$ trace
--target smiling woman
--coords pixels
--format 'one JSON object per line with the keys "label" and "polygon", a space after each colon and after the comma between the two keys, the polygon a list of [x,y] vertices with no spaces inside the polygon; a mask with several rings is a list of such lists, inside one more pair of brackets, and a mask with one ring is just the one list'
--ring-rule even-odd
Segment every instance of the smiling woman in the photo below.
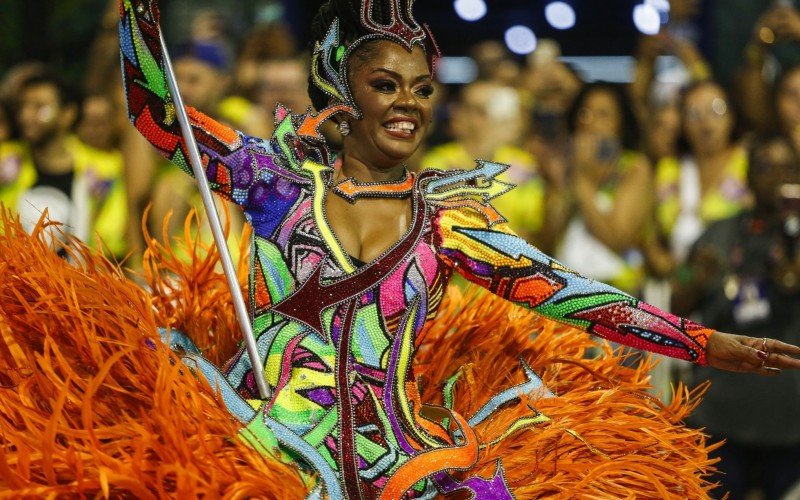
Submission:
{"label": "smiling woman", "polygon": [[[254,409],[243,436],[256,447],[289,449],[317,474],[330,497],[366,498],[430,497],[438,492],[469,491],[484,499],[511,495],[505,472],[520,480],[532,471],[504,455],[487,479],[468,473],[458,479],[447,471],[472,469],[482,458],[478,451],[542,420],[519,401],[522,393],[546,394],[538,378],[525,367],[527,383],[494,396],[479,394],[487,405],[467,422],[452,397],[453,382],[446,385],[445,408],[422,404],[412,366],[419,335],[437,314],[448,281],[454,271],[503,298],[562,323],[632,346],[696,362],[768,374],[800,364],[781,353],[800,352],[778,342],[762,342],[718,333],[659,310],[609,286],[581,277],[517,237],[489,202],[512,187],[496,179],[506,167],[482,161],[474,170],[407,172],[404,164],[422,143],[431,119],[432,70],[438,51],[429,30],[415,21],[408,0],[330,0],[320,8],[315,23],[309,94],[319,113],[296,116],[280,106],[276,112],[279,127],[269,142],[228,130],[195,110],[190,110],[213,188],[242,206],[255,232],[250,289],[254,329],[266,358],[265,375],[273,394],[269,401],[258,401],[250,360],[241,352],[226,364],[226,380]],[[122,43],[126,85],[132,121],[162,152],[186,169],[184,147],[176,124],[169,121],[170,96],[158,93],[164,78],[146,62],[162,63],[157,48],[158,12],[154,4],[123,1]],[[344,147],[336,159],[316,130],[321,122],[331,117],[340,123]],[[487,423],[499,418],[507,423],[494,438],[479,437]],[[691,471],[680,491],[702,489],[701,470]]]}
{"label": "smiling woman", "polygon": [[[645,373],[623,369],[608,348],[606,360],[586,361],[583,356],[589,342],[578,329],[631,346],[702,364],[767,375],[799,366],[797,348],[772,340],[730,336],[666,313],[609,286],[582,277],[519,238],[489,202],[512,187],[496,179],[506,166],[480,161],[474,170],[407,172],[403,164],[422,142],[430,120],[431,69],[438,52],[430,32],[413,18],[410,0],[330,0],[321,8],[315,24],[310,83],[317,114],[295,115],[280,105],[276,111],[277,127],[272,139],[258,139],[230,129],[189,107],[189,114],[212,189],[241,206],[253,229],[249,272],[250,313],[271,398],[259,399],[253,366],[241,350],[220,369],[204,359],[186,337],[174,342],[191,369],[206,376],[240,426],[239,436],[267,459],[291,463],[316,492],[331,498],[426,498],[453,493],[484,499],[553,496],[700,498],[710,486],[702,479],[709,468],[703,435],[679,424],[693,404],[680,397],[667,408],[643,394]],[[188,172],[186,151],[166,84],[156,0],[121,0],[120,34],[125,87],[131,121],[159,151]],[[189,311],[179,324],[210,339],[208,318],[222,322],[233,316],[222,301],[208,297],[193,283],[214,268],[213,259],[199,260],[192,272],[165,266],[189,281],[148,302],[134,293],[151,319],[136,326],[155,336],[153,310]],[[43,445],[42,480],[53,482],[52,450],[66,440],[91,436],[90,448],[106,445],[95,433],[65,431]],[[239,493],[254,474],[229,454],[197,468],[233,471]],[[447,283],[455,272],[492,293],[462,300],[453,291],[445,301]],[[44,404],[31,409],[30,427],[43,422],[46,436],[65,420],[74,425],[90,421],[91,405],[84,405],[80,419],[42,418]],[[331,117],[340,123],[345,147],[338,157],[328,148],[317,127]],[[156,470],[153,489],[164,494],[165,483],[185,488],[187,483],[155,458],[145,471]],[[15,302],[14,311],[38,311],[15,286],[0,297]],[[140,483],[101,466],[101,485],[117,479],[122,488],[141,487]],[[188,390],[176,389],[157,398],[182,400]],[[540,319],[511,308],[511,303],[542,315]],[[151,455],[124,450],[122,460]],[[64,456],[73,461],[86,455],[71,449]],[[50,295],[31,284],[31,296]],[[47,371],[35,380],[63,377]],[[154,291],[167,286],[156,276]]]}

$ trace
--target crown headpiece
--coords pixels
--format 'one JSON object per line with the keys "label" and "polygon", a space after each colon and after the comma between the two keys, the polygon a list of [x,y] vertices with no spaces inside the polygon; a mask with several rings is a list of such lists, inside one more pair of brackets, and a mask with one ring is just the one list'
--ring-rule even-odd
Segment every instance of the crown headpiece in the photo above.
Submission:
{"label": "crown headpiece", "polygon": [[422,46],[427,55],[432,72],[435,68],[436,61],[440,56],[440,51],[428,26],[424,24],[420,25],[413,17],[412,9],[415,0],[385,0],[390,2],[388,25],[375,20],[374,11],[375,0],[362,0],[360,15],[361,24],[366,34],[346,45],[342,44],[339,19],[334,19],[324,39],[316,42],[312,60],[311,74],[313,83],[333,100],[332,106],[340,107],[344,105],[348,112],[356,117],[360,117],[360,111],[354,103],[347,79],[348,58],[358,46],[369,40],[384,39],[397,43],[410,51],[416,45]]}
{"label": "crown headpiece", "polygon": [[[414,0],[391,0],[389,25],[384,25],[374,20],[373,9],[374,0],[363,0],[361,12],[361,24],[369,31],[379,36],[388,38],[404,46],[410,50],[415,43],[424,42],[428,35],[425,29],[415,21],[412,11]],[[406,6],[401,5],[401,1]]]}

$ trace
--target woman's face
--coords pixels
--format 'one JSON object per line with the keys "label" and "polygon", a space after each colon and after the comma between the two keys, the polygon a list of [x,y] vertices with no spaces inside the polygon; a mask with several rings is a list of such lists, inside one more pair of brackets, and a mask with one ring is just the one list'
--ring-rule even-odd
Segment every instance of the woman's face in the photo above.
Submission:
{"label": "woman's face", "polygon": [[796,184],[800,182],[800,160],[789,142],[781,138],[773,140],[767,144],[761,146],[755,152],[751,169],[749,182],[759,205],[768,209],[779,209],[781,204],[780,188],[785,184]]}
{"label": "woman's face", "polygon": [[614,96],[606,90],[599,89],[590,92],[585,98],[583,106],[579,109],[577,119],[576,130],[580,133],[586,133],[606,138],[614,138],[618,139],[621,137],[622,121],[622,113]]}
{"label": "woman's face", "polygon": [[648,140],[650,151],[656,159],[662,158],[675,155],[677,143],[680,133],[680,113],[677,106],[670,105],[659,109],[651,110],[651,115],[652,119],[648,128]]}
{"label": "woman's face", "polygon": [[734,117],[724,91],[717,84],[705,84],[692,91],[686,96],[682,111],[686,137],[694,153],[700,155],[718,153],[730,146],[734,124]]}
{"label": "woman's face", "polygon": [[407,161],[419,147],[426,136],[432,117],[431,96],[433,92],[433,83],[426,56],[422,48],[415,46],[412,52],[395,43],[387,41],[373,42],[367,53],[368,57],[362,61],[357,55],[353,56],[349,75],[353,98],[364,116],[359,120],[350,119],[351,134],[344,139],[345,155],[356,158],[372,168],[383,169],[393,168]]}
{"label": "woman's face", "polygon": [[800,134],[800,68],[795,68],[784,80],[778,92],[777,100],[777,104],[780,122],[783,129],[788,135]]}

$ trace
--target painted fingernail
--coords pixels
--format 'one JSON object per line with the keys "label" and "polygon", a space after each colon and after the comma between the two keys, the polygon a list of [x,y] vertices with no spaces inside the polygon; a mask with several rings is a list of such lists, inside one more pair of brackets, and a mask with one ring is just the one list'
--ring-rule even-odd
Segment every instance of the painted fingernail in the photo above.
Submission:
{"label": "painted fingernail", "polygon": [[758,358],[765,361],[768,360],[769,356],[770,355],[766,352],[760,350],[756,350]]}

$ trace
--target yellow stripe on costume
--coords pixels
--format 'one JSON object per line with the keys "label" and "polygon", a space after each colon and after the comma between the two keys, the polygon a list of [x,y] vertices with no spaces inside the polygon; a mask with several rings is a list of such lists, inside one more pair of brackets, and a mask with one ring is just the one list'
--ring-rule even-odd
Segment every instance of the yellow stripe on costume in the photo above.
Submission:
{"label": "yellow stripe on costume", "polygon": [[301,168],[312,173],[314,181],[314,193],[313,206],[315,219],[324,239],[336,258],[339,265],[346,273],[353,273],[355,269],[346,255],[328,224],[324,216],[324,202],[326,191],[326,187],[321,174],[332,169],[310,160],[306,160]]}
{"label": "yellow stripe on costume", "polygon": [[411,427],[415,432],[416,437],[432,447],[440,447],[441,445],[422,432],[417,426],[410,407],[403,376],[410,367],[412,358],[412,347],[411,343],[413,335],[414,319],[418,313],[419,305],[414,304],[408,314],[404,330],[401,348],[398,361],[395,384],[398,401],[404,417]]}

